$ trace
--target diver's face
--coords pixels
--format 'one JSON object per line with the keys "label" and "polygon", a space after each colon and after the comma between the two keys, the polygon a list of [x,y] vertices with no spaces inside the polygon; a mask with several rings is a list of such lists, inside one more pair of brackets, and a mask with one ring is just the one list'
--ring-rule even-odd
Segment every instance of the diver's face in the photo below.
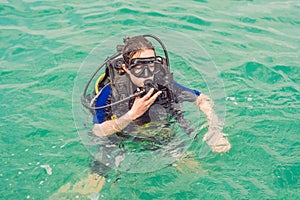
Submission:
{"label": "diver's face", "polygon": [[[148,77],[138,77],[127,68],[125,67],[123,68],[129,75],[131,80],[136,86],[140,87],[144,87],[144,82],[147,80],[153,80],[154,76],[155,75],[152,75]],[[131,61],[137,58],[151,58],[155,57],[155,53],[154,50],[150,49],[147,49],[140,51],[133,55],[133,56],[130,61]],[[137,66],[135,69],[138,74],[139,70],[139,69]],[[149,68],[150,71],[153,69]]]}

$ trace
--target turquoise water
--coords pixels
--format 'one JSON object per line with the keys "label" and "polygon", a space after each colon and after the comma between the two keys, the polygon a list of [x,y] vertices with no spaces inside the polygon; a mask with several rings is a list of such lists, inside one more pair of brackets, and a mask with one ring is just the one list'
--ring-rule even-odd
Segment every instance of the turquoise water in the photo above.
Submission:
{"label": "turquoise water", "polygon": [[[93,49],[105,40],[131,30],[153,29],[153,33],[178,32],[186,36],[182,41],[196,41],[208,54],[221,74],[217,75],[224,85],[226,111],[224,132],[228,134],[232,147],[229,153],[223,154],[210,153],[201,160],[197,154],[194,158],[199,164],[202,170],[191,170],[183,165],[184,171],[170,166],[150,173],[116,173],[112,169],[98,199],[298,199],[300,191],[300,143],[299,139],[300,125],[299,121],[300,101],[300,57],[300,5],[298,1],[228,1],[224,2],[202,1],[171,1],[167,2],[153,1],[141,2],[131,1],[53,1],[48,2],[28,0],[2,1],[0,8],[0,53],[1,57],[0,86],[1,94],[0,130],[1,136],[0,199],[52,199],[59,188],[69,182],[75,183],[85,178],[92,157],[83,144],[75,126],[72,110],[72,94],[78,70]],[[189,85],[209,94],[214,94],[212,83],[195,78],[194,71],[187,67],[180,69],[173,66],[175,70],[175,78],[189,80]],[[179,49],[189,51],[189,46],[176,41],[171,34],[167,42],[173,44],[180,43]],[[68,199],[90,199],[89,195],[71,194]],[[42,165],[50,165],[53,174],[46,172]],[[178,54],[175,49],[171,49],[174,55]]]}

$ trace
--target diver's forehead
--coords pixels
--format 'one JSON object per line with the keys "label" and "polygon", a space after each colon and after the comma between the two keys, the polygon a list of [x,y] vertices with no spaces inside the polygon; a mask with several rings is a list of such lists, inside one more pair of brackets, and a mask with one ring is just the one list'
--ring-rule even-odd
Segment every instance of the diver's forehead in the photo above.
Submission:
{"label": "diver's forehead", "polygon": [[146,50],[142,50],[139,55],[133,56],[133,58],[144,58],[155,57],[155,53],[154,50],[150,49],[144,49]]}

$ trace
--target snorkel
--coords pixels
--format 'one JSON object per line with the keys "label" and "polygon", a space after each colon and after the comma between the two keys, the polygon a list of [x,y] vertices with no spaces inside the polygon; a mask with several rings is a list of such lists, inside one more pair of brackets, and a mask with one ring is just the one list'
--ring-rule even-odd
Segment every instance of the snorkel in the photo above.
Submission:
{"label": "snorkel", "polygon": [[[141,95],[145,94],[147,88],[145,88],[130,95],[129,96],[112,103],[103,106],[97,107],[94,106],[95,101],[101,92],[98,92],[95,97],[91,97],[91,94],[87,94],[88,89],[91,83],[100,70],[105,66],[108,68],[113,68],[109,70],[114,70],[121,75],[123,75],[122,64],[128,64],[124,58],[124,53],[128,53],[124,51],[124,46],[126,45],[117,45],[117,52],[111,56],[107,58],[103,64],[99,66],[93,74],[92,74],[85,87],[81,98],[82,105],[87,108],[91,110],[96,110],[105,108],[119,104],[125,101],[127,101]],[[159,68],[166,68],[162,70],[170,73],[169,59],[167,50],[165,46],[160,39],[156,36],[149,34],[143,34],[145,35],[141,35],[141,37],[147,37],[152,38],[158,42],[162,48],[164,53],[164,58],[160,57],[156,57],[153,61],[154,62],[159,62],[155,64],[158,64],[160,62],[164,64],[164,66]],[[125,44],[130,38],[126,37],[123,40]],[[109,74],[105,74],[106,77]],[[147,69],[144,69],[144,73],[145,71]],[[148,71],[149,73],[149,68]]]}

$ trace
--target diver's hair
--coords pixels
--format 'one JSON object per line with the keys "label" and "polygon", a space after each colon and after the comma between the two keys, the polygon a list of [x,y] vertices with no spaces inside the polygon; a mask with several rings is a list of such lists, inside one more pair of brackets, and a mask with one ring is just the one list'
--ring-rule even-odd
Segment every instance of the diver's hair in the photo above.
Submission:
{"label": "diver's hair", "polygon": [[155,50],[154,49],[154,47],[151,42],[144,37],[140,35],[139,36],[135,36],[130,38],[128,38],[124,41],[125,43],[125,44],[122,51],[124,62],[128,65],[131,58],[138,52],[142,50],[149,49]]}

